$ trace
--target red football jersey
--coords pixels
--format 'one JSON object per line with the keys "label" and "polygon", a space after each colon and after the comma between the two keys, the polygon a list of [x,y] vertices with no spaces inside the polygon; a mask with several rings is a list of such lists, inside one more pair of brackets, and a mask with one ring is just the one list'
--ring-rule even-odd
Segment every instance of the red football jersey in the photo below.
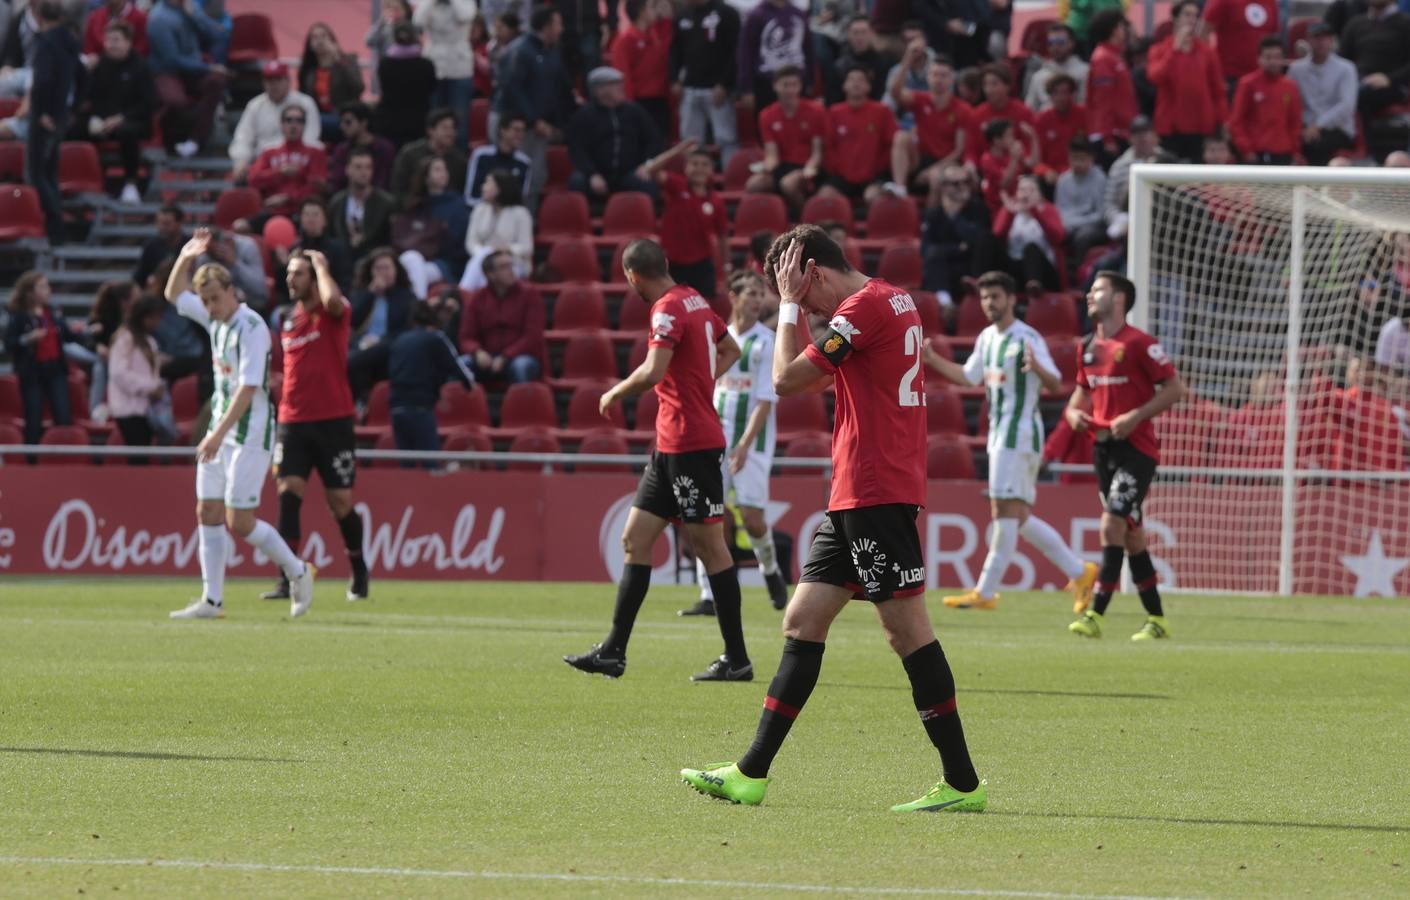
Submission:
{"label": "red football jersey", "polygon": [[[1079,363],[1076,382],[1092,396],[1092,430],[1105,429],[1117,416],[1141,407],[1154,396],[1157,384],[1175,377],[1176,372],[1163,348],[1152,336],[1127,324],[1111,338],[1099,339],[1094,336],[1085,349]],[[1134,448],[1158,461],[1159,445],[1152,420],[1140,422],[1128,440]]]}
{"label": "red football jersey", "polygon": [[962,100],[953,96],[943,108],[936,106],[933,96],[927,92],[915,92],[913,96],[912,109],[916,125],[915,129],[922,153],[937,160],[945,158],[954,151],[958,134],[965,133],[968,140],[973,120],[973,110]]}
{"label": "red football jersey", "polygon": [[894,115],[890,109],[880,102],[868,100],[855,108],[845,101],[832,105],[828,111],[829,132],[826,150],[826,168],[829,173],[840,177],[854,184],[868,183],[883,175],[889,168],[891,143],[897,128]]}
{"label": "red football jersey", "polygon": [[676,285],[660,297],[651,307],[649,346],[667,347],[674,351],[664,379],[655,387],[660,403],[656,423],[657,449],[666,454],[725,448],[725,439],[719,416],[713,404],[715,381],[716,345],[727,333],[726,324],[693,287]]}
{"label": "red football jersey", "polygon": [[759,113],[759,134],[765,143],[777,144],[781,162],[799,166],[805,165],[812,154],[812,143],[814,139],[825,139],[827,130],[827,113],[819,102],[808,100],[800,100],[798,109],[792,117],[787,116],[778,102],[770,105]]}
{"label": "red football jersey", "polygon": [[667,173],[660,188],[664,206],[660,222],[661,245],[671,263],[691,264],[713,259],[719,246],[718,237],[728,229],[729,224],[724,201],[715,191],[709,190],[705,195],[697,195],[691,190],[685,177],[677,173]]}
{"label": "red football jersey", "polygon": [[350,304],[343,298],[343,315],[336,317],[328,315],[320,304],[311,314],[300,304],[295,304],[292,313],[283,320],[281,338],[284,378],[278,412],[278,421],[287,423],[325,420],[352,417],[355,413],[353,399],[347,376],[351,314]]}
{"label": "red football jersey", "polygon": [[888,504],[925,505],[927,465],[927,420],[921,358],[923,327],[913,299],[903,290],[879,279],[870,279],[862,290],[845,299],[836,309],[826,336],[803,350],[810,361],[834,376],[836,391],[832,486],[827,510],[836,511]]}

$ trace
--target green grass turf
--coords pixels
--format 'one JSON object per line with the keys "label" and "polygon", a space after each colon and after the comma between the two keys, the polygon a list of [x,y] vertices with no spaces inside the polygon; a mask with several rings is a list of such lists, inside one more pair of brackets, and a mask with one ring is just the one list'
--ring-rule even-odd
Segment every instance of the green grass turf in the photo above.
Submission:
{"label": "green grass turf", "polygon": [[[923,895],[955,892],[1170,896],[1410,895],[1410,813],[1406,775],[1410,608],[1404,600],[1177,598],[1170,604],[1174,641],[1150,646],[1128,643],[1141,620],[1134,597],[1118,597],[1102,642],[1070,637],[1065,596],[1007,595],[997,613],[932,609],[960,685],[960,704],[976,762],[991,786],[988,813],[894,816],[886,807],[917,796],[938,777],[938,760],[914,714],[905,677],[864,603],[848,609],[833,628],[820,684],[775,766],[768,800],[754,809],[702,798],[678,781],[678,768],[736,757],[747,745],[779,653],[778,618],[757,590],[746,591],[746,623],[760,678],[749,685],[694,685],[685,680],[719,652],[714,622],[674,617],[691,598],[687,588],[655,589],[638,625],[626,678],[616,682],[572,672],[558,658],[601,638],[613,604],[611,586],[376,583],[373,603],[345,604],[339,584],[322,587],[309,618],[287,622],[287,606],[252,599],[264,582],[229,585],[230,618],[220,622],[168,622],[194,585],[169,579],[4,580],[0,589],[0,894],[7,896],[139,895],[768,897],[836,893]],[[250,868],[114,864],[114,860],[255,864]]]}

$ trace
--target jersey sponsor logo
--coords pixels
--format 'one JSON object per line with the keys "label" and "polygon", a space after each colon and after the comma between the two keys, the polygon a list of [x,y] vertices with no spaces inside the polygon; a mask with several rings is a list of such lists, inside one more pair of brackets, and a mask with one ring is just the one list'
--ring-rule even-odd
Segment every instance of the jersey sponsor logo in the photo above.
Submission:
{"label": "jersey sponsor logo", "polygon": [[849,344],[853,342],[853,338],[862,334],[845,316],[834,316],[828,326],[840,337],[848,342]]}
{"label": "jersey sponsor logo", "polygon": [[1127,384],[1130,380],[1128,376],[1121,375],[1115,376],[1104,376],[1092,375],[1087,377],[1089,382],[1092,386],[1113,386]]}
{"label": "jersey sponsor logo", "polygon": [[[321,331],[316,329],[307,334],[299,336],[290,337],[288,336],[281,337],[281,343],[285,352],[288,352],[300,348],[320,339],[321,335]],[[288,330],[293,327],[291,322],[286,320],[284,324],[284,329]]]}
{"label": "jersey sponsor logo", "polygon": [[879,579],[886,568],[887,556],[879,547],[876,541],[870,538],[860,538],[850,543],[849,549],[854,566],[867,591],[875,591],[879,586]]}
{"label": "jersey sponsor logo", "polygon": [[1152,343],[1147,349],[1147,353],[1150,359],[1161,365],[1165,365],[1169,363],[1169,358],[1167,353],[1159,343]]}
{"label": "jersey sponsor logo", "polygon": [[901,315],[907,312],[916,312],[917,310],[913,299],[907,294],[899,294],[889,297],[888,301],[893,311],[893,315]]}
{"label": "jersey sponsor logo", "polygon": [[664,312],[657,312],[652,315],[651,324],[653,335],[658,338],[665,338],[669,336],[674,327],[675,320],[675,316]]}
{"label": "jersey sponsor logo", "polygon": [[697,311],[709,308],[709,303],[697,294],[686,297],[682,302],[684,307],[688,311]]}
{"label": "jersey sponsor logo", "polygon": [[1132,474],[1124,470],[1118,470],[1113,476],[1109,487],[1108,498],[1108,505],[1114,510],[1129,509],[1135,499],[1139,484],[1137,478]]}
{"label": "jersey sponsor logo", "polygon": [[336,454],[332,461],[332,465],[335,472],[343,482],[351,481],[355,468],[355,458],[352,451],[345,449]]}
{"label": "jersey sponsor logo", "polygon": [[923,584],[925,579],[924,569],[919,567],[904,569],[898,563],[892,564],[892,571],[896,575],[899,588],[905,588],[911,585],[919,584]]}
{"label": "jersey sponsor logo", "polygon": [[672,483],[672,491],[682,516],[695,516],[696,503],[700,495],[698,487],[690,476],[681,475],[676,477]]}

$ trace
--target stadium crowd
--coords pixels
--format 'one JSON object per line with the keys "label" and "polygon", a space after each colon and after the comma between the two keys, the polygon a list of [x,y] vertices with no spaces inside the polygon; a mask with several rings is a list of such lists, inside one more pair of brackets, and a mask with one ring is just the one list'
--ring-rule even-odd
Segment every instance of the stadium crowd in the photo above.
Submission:
{"label": "stadium crowd", "polygon": [[[0,0],[0,98],[11,98],[0,138],[24,143],[26,179],[40,195],[51,245],[68,238],[58,181],[61,141],[89,141],[118,160],[117,203],[141,200],[142,145],[157,142],[179,158],[212,155],[218,113],[244,105],[227,146],[233,189],[250,203],[216,231],[208,256],[229,268],[242,299],[277,328],[290,307],[284,267],[297,249],[319,250],[354,310],[348,377],[364,412],[390,376],[430,377],[424,367],[397,365],[398,345],[419,346],[426,327],[444,331],[490,394],[545,379],[567,391],[593,377],[615,378],[630,342],[607,345],[607,363],[573,367],[604,344],[570,336],[576,311],[587,328],[641,329],[629,296],[615,315],[597,307],[623,293],[616,258],[629,237],[659,234],[677,279],[720,301],[725,272],[759,265],[770,238],[800,220],[825,224],[857,264],[934,300],[933,334],[967,334],[965,303],[980,272],[1002,269],[1015,278],[1031,304],[1056,302],[1074,337],[1088,325],[1075,295],[1098,269],[1124,270],[1128,169],[1139,162],[1410,165],[1410,18],[1389,0],[1337,0],[1322,21],[1296,23],[1286,36],[1276,0],[1181,0],[1151,39],[1137,37],[1119,1],[1061,2],[1057,19],[1031,23],[1010,57],[1012,2],[829,1],[805,9],[790,0],[637,0],[600,4],[449,0],[384,0],[382,17],[366,35],[371,71],[343,48],[356,38],[315,23],[294,66],[273,58],[257,62],[259,89],[242,98],[226,0]],[[49,302],[44,276],[29,274],[12,288],[5,347],[21,386],[25,442],[38,442],[46,409],[56,425],[75,419],[64,383],[72,362],[92,372],[87,405],[97,420],[111,416],[128,444],[177,438],[173,385],[195,375],[198,400],[209,392],[209,346],[171,310],[152,303],[190,229],[180,205],[164,205],[130,282],[104,285],[85,328],[72,328]],[[1410,277],[1399,256],[1367,279],[1382,285],[1369,333],[1394,332],[1360,358],[1389,367],[1404,333],[1393,329]],[[390,384],[390,393],[425,398],[425,387]]]}

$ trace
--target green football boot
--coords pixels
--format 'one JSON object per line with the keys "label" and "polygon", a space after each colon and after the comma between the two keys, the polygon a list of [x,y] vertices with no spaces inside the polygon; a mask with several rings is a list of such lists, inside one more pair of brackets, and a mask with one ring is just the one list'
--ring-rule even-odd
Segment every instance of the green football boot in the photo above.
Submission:
{"label": "green football boot", "polygon": [[1131,636],[1131,641],[1146,641],[1170,638],[1170,632],[1164,616],[1149,616],[1141,630]]}
{"label": "green football boot", "polygon": [[987,780],[981,780],[975,790],[968,792],[960,792],[943,781],[938,782],[923,796],[913,801],[891,807],[891,812],[976,812],[983,811],[987,805]]}
{"label": "green football boot", "polygon": [[1089,609],[1068,626],[1069,632],[1090,638],[1100,638],[1102,634],[1102,627],[1103,615]]}
{"label": "green football boot", "polygon": [[733,762],[708,764],[704,770],[690,769],[681,769],[682,780],[701,793],[738,804],[758,805],[763,801],[769,778],[752,778],[744,775]]}

